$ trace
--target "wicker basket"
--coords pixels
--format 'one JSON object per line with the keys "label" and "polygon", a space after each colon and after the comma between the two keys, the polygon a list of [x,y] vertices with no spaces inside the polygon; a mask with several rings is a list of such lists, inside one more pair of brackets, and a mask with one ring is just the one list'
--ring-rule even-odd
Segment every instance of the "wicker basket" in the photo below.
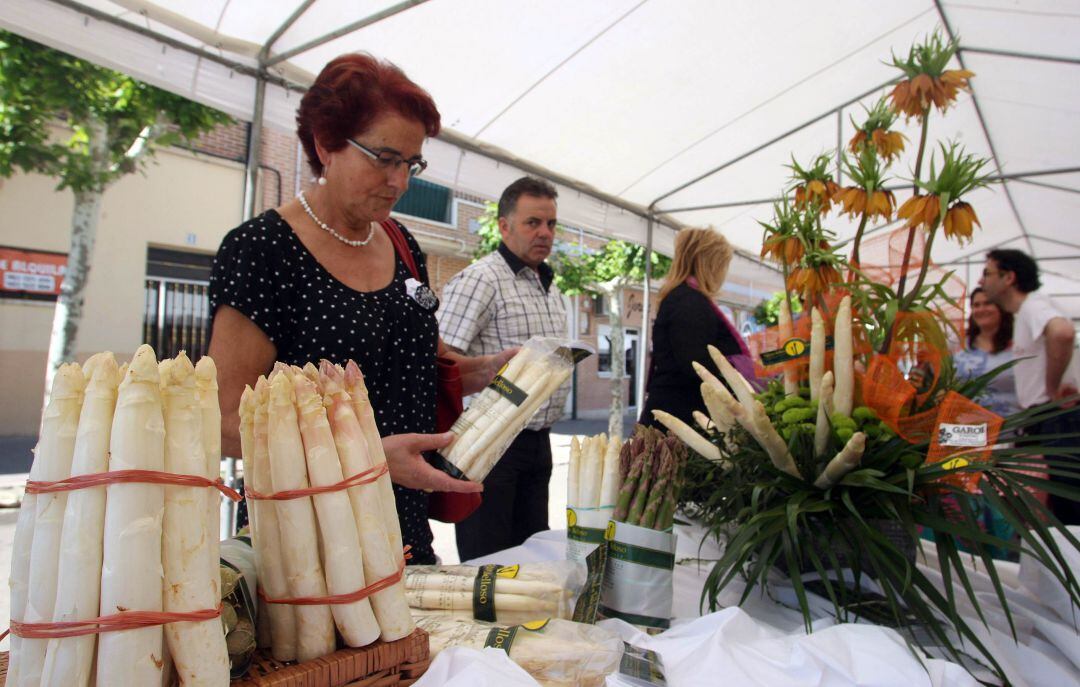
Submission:
{"label": "wicker basket", "polygon": [[[344,649],[320,658],[300,664],[287,664],[274,660],[264,651],[257,652],[246,677],[231,681],[231,687],[383,687],[411,685],[425,672],[430,663],[428,635],[418,627],[412,634],[405,638],[391,642],[378,641],[366,647]],[[0,655],[0,685],[5,685],[8,661],[8,653],[3,651]]]}

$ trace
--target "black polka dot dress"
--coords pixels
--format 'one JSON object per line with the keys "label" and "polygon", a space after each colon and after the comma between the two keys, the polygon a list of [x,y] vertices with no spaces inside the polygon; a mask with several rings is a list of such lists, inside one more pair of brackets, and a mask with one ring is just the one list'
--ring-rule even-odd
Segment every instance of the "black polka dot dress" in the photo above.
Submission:
{"label": "black polka dot dress", "polygon": [[[396,270],[392,283],[384,289],[359,293],[340,282],[323,268],[276,211],[270,210],[227,233],[214,260],[210,288],[211,313],[224,303],[240,311],[261,329],[276,346],[278,361],[299,366],[324,359],[343,365],[352,358],[362,369],[381,435],[433,432],[435,428],[436,364],[438,329],[434,307],[424,308],[406,292],[406,280],[412,276],[407,267],[395,253]],[[435,563],[426,493],[394,485],[403,541],[412,546],[410,565]],[[412,235],[399,223],[425,284],[428,280],[424,256]]]}

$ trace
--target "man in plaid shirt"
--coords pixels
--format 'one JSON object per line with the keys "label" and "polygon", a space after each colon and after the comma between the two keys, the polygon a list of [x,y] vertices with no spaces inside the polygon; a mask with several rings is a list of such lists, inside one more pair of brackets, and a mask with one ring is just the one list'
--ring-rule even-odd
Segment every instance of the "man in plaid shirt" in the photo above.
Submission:
{"label": "man in plaid shirt", "polygon": [[[505,189],[498,203],[498,220],[502,241],[497,250],[464,269],[444,287],[438,318],[441,338],[448,346],[465,355],[485,355],[520,346],[533,336],[566,337],[567,315],[562,296],[553,282],[554,272],[545,261],[552,249],[556,229],[557,193],[552,185],[535,177],[522,177]],[[553,468],[549,427],[560,418],[570,388],[567,382],[540,408],[526,429],[518,435],[484,481],[483,503],[473,514],[455,527],[460,560],[468,560],[521,544],[533,533],[548,529],[548,486]]]}

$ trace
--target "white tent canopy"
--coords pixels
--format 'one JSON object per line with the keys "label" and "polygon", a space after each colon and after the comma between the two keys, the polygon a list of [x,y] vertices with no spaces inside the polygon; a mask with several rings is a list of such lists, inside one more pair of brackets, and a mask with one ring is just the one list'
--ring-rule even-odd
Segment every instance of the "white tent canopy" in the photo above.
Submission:
{"label": "white tent canopy", "polygon": [[[524,171],[543,173],[561,184],[560,215],[565,221],[639,243],[649,239],[649,216],[659,217],[659,226],[714,225],[750,254],[758,252],[762,234],[755,220],[769,218],[771,200],[784,187],[791,155],[803,162],[848,141],[863,106],[874,103],[897,73],[886,61],[935,29],[960,38],[959,62],[976,73],[972,95],[964,95],[944,119],[933,114],[930,138],[959,140],[973,153],[993,157],[994,172],[1011,180],[970,196],[983,224],[968,247],[938,240],[934,254],[938,264],[955,264],[962,279],[977,280],[985,250],[998,245],[1031,251],[1043,263],[1045,289],[1080,318],[1080,234],[1073,225],[1080,214],[1080,130],[1071,119],[1080,108],[1080,3],[1075,0],[926,0],[734,3],[711,0],[368,0],[159,0],[5,0],[0,5],[0,26],[111,67],[248,120],[257,118],[291,129],[299,94],[327,60],[345,52],[364,50],[393,61],[434,95],[447,133],[424,148],[432,180],[487,196]],[[656,249],[669,252],[673,233],[667,227],[652,232]],[[762,283],[777,284],[775,273],[746,263],[742,267]],[[830,219],[841,239],[850,238],[855,227]],[[914,166],[910,155],[893,168],[901,178]],[[269,78],[260,107],[256,74]],[[910,154],[918,131],[907,127]]]}

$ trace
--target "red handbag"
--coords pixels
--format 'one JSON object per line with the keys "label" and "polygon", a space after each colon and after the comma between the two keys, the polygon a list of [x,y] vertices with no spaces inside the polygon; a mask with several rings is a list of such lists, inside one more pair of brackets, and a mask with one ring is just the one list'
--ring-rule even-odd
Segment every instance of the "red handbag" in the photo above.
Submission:
{"label": "red handbag", "polygon": [[[436,432],[448,431],[463,411],[463,390],[460,369],[453,359],[437,355]],[[481,505],[481,493],[432,492],[429,499],[428,517],[444,522],[453,523],[461,522]],[[391,240],[398,255],[408,268],[416,280],[422,281],[416,263],[403,235],[393,220],[388,219],[381,224]]]}

